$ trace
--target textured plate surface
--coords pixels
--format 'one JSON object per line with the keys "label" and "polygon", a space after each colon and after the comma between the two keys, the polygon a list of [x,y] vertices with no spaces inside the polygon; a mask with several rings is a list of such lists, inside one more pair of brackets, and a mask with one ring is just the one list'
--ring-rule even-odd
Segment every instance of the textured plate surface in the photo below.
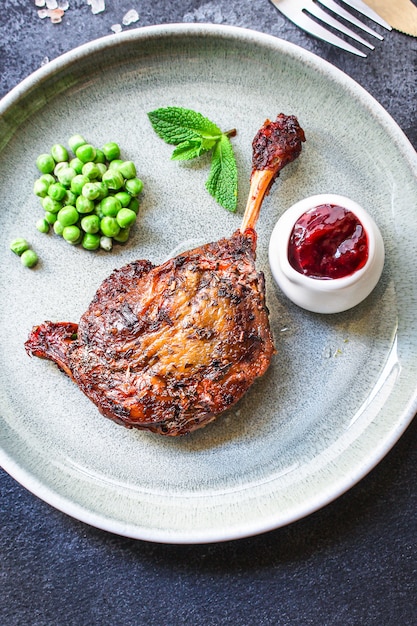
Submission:
{"label": "textured plate surface", "polygon": [[[292,522],[331,501],[364,476],[391,449],[416,412],[417,350],[417,274],[415,200],[417,196],[417,156],[402,132],[380,105],[347,76],[311,54],[272,37],[232,27],[197,25],[173,25],[141,29],[98,40],[64,55],[29,77],[2,100],[0,127],[1,250],[0,373],[1,399],[1,460],[4,468],[27,488],[52,505],[85,522],[122,535],[154,541],[184,543],[207,542],[247,536]],[[105,419],[68,378],[51,363],[27,356],[23,345],[32,326],[45,320],[78,321],[102,280],[114,269],[138,257],[158,263],[175,250],[231,234],[239,226],[249,186],[252,138],[266,117],[274,118],[280,112],[297,115],[308,137],[301,158],[284,170],[263,206],[258,225],[258,267],[266,272],[268,304],[278,352],[269,370],[236,407],[203,430],[181,439],[166,439],[147,433],[129,431]],[[363,205],[377,221],[385,240],[387,259],[382,279],[370,297],[352,311],[332,316],[314,315],[294,306],[273,286],[266,253],[272,227],[285,209],[303,197],[326,192],[345,194]],[[70,246],[55,236],[38,234],[33,225],[43,211],[32,193],[36,156],[78,132],[98,147],[110,139],[120,142],[124,157],[134,160],[145,186],[139,222],[128,244],[109,253],[90,253]],[[171,148],[154,135],[146,116],[148,111],[171,104],[199,110],[225,130],[236,127],[239,134],[233,139],[239,168],[239,212],[233,216],[217,205],[204,189],[209,160],[185,164],[170,161]],[[23,268],[7,246],[16,235],[28,238],[42,260],[35,270]]]}

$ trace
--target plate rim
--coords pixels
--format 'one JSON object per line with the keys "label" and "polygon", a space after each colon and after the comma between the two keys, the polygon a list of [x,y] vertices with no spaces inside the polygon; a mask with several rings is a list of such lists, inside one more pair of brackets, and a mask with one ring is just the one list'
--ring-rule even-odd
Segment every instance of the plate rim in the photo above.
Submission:
{"label": "plate rim", "polygon": [[[199,23],[180,23],[148,26],[98,38],[66,52],[34,71],[11,90],[0,101],[0,116],[18,103],[31,89],[35,89],[39,83],[51,77],[59,71],[63,71],[81,56],[86,57],[98,51],[123,45],[128,42],[153,38],[202,35],[229,38],[265,46],[308,63],[311,67],[334,80],[341,82],[357,95],[363,105],[367,105],[391,136],[417,178],[417,154],[411,142],[393,118],[370,93],[344,72],[313,53],[278,37],[250,29],[235,26]],[[390,429],[391,436],[379,450],[378,454],[370,455],[366,462],[361,463],[354,476],[342,481],[335,490],[334,483],[321,493],[321,497],[307,507],[298,503],[297,513],[280,520],[259,518],[257,525],[252,522],[223,530],[198,532],[191,536],[177,531],[170,532],[130,525],[121,521],[101,516],[66,498],[34,476],[29,469],[20,465],[0,445],[0,463],[4,470],[25,488],[48,504],[78,520],[100,529],[126,537],[160,543],[183,544],[197,544],[227,541],[257,535],[295,522],[315,512],[341,496],[366,476],[386,456],[413,421],[417,408],[417,384],[412,398],[399,416],[395,427]]]}

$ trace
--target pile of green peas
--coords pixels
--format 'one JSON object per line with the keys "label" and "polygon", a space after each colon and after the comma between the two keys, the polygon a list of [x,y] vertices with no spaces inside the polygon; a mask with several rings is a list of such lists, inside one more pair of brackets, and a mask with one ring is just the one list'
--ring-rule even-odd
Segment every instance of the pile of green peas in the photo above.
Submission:
{"label": "pile of green peas", "polygon": [[120,158],[120,149],[117,143],[109,142],[99,149],[90,144],[79,134],[75,134],[68,140],[69,152],[63,144],[56,144],[51,147],[50,152],[39,155],[35,164],[42,175],[34,182],[33,193],[40,198],[45,215],[35,224],[39,232],[48,233],[52,227],[54,232],[72,245],[79,245],[88,250],[104,249],[109,252],[113,246],[113,242],[124,243],[128,240],[131,228],[136,220],[139,208],[138,198],[143,188],[143,183],[137,176],[135,164],[131,161],[125,161]]}

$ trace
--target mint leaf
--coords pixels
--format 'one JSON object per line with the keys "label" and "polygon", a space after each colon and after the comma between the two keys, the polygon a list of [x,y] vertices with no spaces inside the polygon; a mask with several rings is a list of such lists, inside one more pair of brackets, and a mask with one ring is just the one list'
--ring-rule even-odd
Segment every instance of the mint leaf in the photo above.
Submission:
{"label": "mint leaf", "polygon": [[147,114],[155,131],[165,142],[173,145],[177,145],[186,141],[199,138],[206,139],[219,139],[222,133],[220,129],[208,119],[199,113],[191,110],[179,107],[169,107],[158,109]]}
{"label": "mint leaf", "polygon": [[210,174],[205,186],[209,192],[217,201],[223,207],[232,212],[236,212],[237,202],[237,170],[236,163],[231,143],[227,135],[223,133],[220,139],[215,146],[213,152]]}
{"label": "mint leaf", "polygon": [[184,161],[196,158],[207,152],[212,151],[211,169],[206,184],[206,188],[219,204],[231,212],[235,212],[237,205],[237,168],[230,137],[236,134],[235,129],[223,134],[218,126],[199,113],[192,110],[179,107],[160,108],[148,113],[148,117],[156,133],[167,143],[176,146],[170,159]]}
{"label": "mint leaf", "polygon": [[201,155],[203,151],[202,148],[202,143],[200,139],[190,139],[183,142],[177,145],[172,154],[171,157],[172,160],[190,160],[197,157]]}
{"label": "mint leaf", "polygon": [[210,140],[198,138],[199,139],[191,139],[178,144],[172,154],[171,158],[174,160],[189,160],[195,158],[212,149],[217,141],[213,140]]}

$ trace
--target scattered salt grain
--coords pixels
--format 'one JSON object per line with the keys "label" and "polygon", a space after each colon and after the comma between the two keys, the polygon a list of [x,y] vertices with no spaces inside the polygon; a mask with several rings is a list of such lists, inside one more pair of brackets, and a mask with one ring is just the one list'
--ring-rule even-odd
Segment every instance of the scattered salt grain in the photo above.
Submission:
{"label": "scattered salt grain", "polygon": [[323,350],[323,357],[326,358],[331,358],[332,354],[332,351],[330,347],[326,346]]}
{"label": "scattered salt grain", "polygon": [[130,9],[124,16],[122,20],[122,25],[127,26],[138,21],[139,17],[138,12],[134,9]]}
{"label": "scattered salt grain", "polygon": [[50,10],[49,15],[51,23],[55,23],[53,24],[59,23],[62,21],[62,17],[64,16],[65,11],[61,10],[63,9],[56,9]]}
{"label": "scattered salt grain", "polygon": [[115,24],[111,26],[111,31],[115,33],[119,33],[123,30],[123,26],[128,26],[138,21],[139,20],[139,16],[138,12],[134,9],[130,9],[123,17],[122,20],[122,24]]}
{"label": "scattered salt grain", "polygon": [[50,18],[51,23],[56,24],[61,22],[66,10],[69,8],[69,0],[35,0],[35,6],[41,7],[37,12],[40,19]]}
{"label": "scattered salt grain", "polygon": [[93,14],[97,14],[104,11],[105,9],[105,0],[87,0],[87,4],[91,6],[91,10]]}

